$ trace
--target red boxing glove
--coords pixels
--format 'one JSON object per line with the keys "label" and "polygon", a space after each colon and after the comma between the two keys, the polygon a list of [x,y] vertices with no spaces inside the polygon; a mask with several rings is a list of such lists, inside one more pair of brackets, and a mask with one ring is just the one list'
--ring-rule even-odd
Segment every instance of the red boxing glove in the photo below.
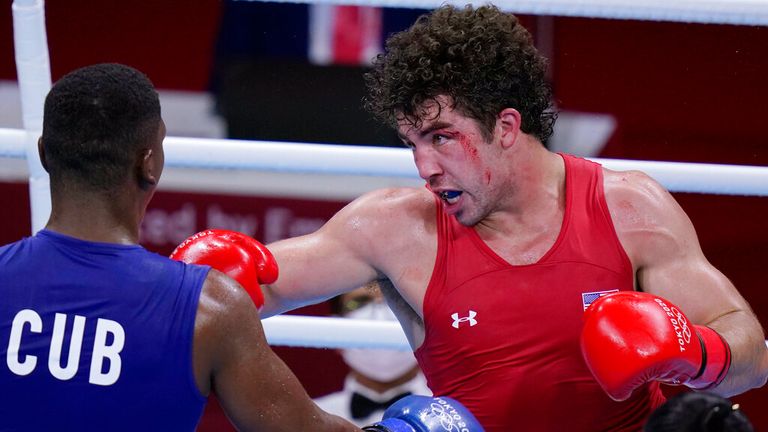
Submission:
{"label": "red boxing glove", "polygon": [[707,327],[690,324],[688,319],[675,305],[657,296],[639,292],[620,292],[597,299],[585,312],[581,341],[581,349],[587,365],[598,382],[613,400],[620,401],[627,399],[633,391],[648,382],[655,380],[671,384],[682,384],[697,389],[708,389],[721,383],[728,371],[731,360],[731,353],[728,344],[718,333]]}
{"label": "red boxing glove", "polygon": [[256,306],[260,308],[264,302],[264,298],[259,284],[267,284],[275,282],[278,276],[278,268],[277,263],[270,251],[262,244],[250,237],[241,233],[227,230],[209,229],[193,235],[180,244],[171,254],[169,258],[189,263],[207,265],[233,278],[248,292]]}

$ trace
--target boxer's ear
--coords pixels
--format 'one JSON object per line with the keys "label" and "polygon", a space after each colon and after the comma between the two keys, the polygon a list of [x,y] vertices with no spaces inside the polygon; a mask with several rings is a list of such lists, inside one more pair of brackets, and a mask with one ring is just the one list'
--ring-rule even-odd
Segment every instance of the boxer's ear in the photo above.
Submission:
{"label": "boxer's ear", "polygon": [[151,187],[156,186],[159,180],[159,172],[157,172],[157,163],[154,159],[158,156],[152,149],[146,148],[140,151],[137,162],[137,167],[136,167],[139,186],[145,191]]}
{"label": "boxer's ear", "polygon": [[48,171],[47,163],[46,159],[44,146],[42,136],[38,139],[38,152],[41,164],[45,170],[47,173]]}
{"label": "boxer's ear", "polygon": [[508,148],[514,145],[521,130],[521,115],[515,108],[504,108],[498,115],[496,125],[497,129],[500,130],[500,137],[501,143],[504,148]]}

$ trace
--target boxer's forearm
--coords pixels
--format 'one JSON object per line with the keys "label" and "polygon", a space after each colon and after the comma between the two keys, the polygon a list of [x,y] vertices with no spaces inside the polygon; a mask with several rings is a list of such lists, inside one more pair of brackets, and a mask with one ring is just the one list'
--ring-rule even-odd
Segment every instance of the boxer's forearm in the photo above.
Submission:
{"label": "boxer's forearm", "polygon": [[732,362],[729,370],[723,382],[711,391],[726,397],[736,395],[751,389],[763,386],[768,378],[768,349],[765,342],[765,337],[761,327],[753,313],[747,310],[741,310],[729,313],[714,320],[706,325],[717,331],[730,345],[732,357]]}

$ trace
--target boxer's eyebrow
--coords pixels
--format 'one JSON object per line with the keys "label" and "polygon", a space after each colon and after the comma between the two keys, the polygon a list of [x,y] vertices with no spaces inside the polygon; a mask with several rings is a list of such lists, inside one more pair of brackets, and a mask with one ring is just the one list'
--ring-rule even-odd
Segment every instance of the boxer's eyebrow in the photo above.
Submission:
{"label": "boxer's eyebrow", "polygon": [[[443,121],[438,120],[422,128],[418,132],[418,136],[421,138],[437,130],[453,126],[450,123]],[[398,131],[397,134],[400,139],[407,142],[409,141],[407,137]]]}
{"label": "boxer's eyebrow", "polygon": [[451,126],[451,124],[447,122],[438,120],[430,124],[419,132],[419,136],[423,138],[425,136],[437,130],[447,128]]}

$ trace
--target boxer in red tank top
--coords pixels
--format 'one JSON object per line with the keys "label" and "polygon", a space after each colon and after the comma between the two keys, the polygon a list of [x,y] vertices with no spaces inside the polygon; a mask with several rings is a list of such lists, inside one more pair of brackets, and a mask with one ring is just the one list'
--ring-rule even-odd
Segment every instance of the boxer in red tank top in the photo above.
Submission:
{"label": "boxer in red tank top", "polygon": [[[612,401],[594,380],[582,359],[579,343],[581,317],[586,306],[603,293],[634,290],[632,266],[616,235],[603,194],[603,175],[599,164],[563,154],[565,165],[565,210],[559,235],[550,249],[535,264],[511,265],[488,247],[473,228],[465,226],[443,212],[437,212],[437,261],[424,301],[425,342],[415,353],[428,379],[428,386],[437,394],[449,394],[462,401],[489,430],[504,430],[505,426],[514,424],[521,430],[547,430],[592,431],[609,429],[635,431],[640,429],[646,416],[664,400],[656,382],[634,393],[630,400],[619,403]],[[558,407],[558,415],[549,414],[553,407]]]}
{"label": "boxer in red tank top", "polygon": [[445,5],[389,39],[386,54],[378,58],[367,77],[370,93],[366,106],[379,118],[396,128],[405,145],[412,150],[415,166],[428,188],[393,188],[370,192],[350,203],[315,233],[268,245],[282,270],[277,282],[264,287],[265,317],[324,299],[377,280],[400,321],[435,394],[454,398],[471,410],[487,431],[638,431],[652,409],[663,401],[658,382],[680,384],[729,396],[763,385],[768,377],[768,356],[761,325],[731,282],[705,259],[690,219],[661,185],[641,172],[615,172],[584,160],[554,153],[545,148],[555,120],[545,73],[547,61],[535,50],[529,34],[514,17],[491,6],[460,9]]}

